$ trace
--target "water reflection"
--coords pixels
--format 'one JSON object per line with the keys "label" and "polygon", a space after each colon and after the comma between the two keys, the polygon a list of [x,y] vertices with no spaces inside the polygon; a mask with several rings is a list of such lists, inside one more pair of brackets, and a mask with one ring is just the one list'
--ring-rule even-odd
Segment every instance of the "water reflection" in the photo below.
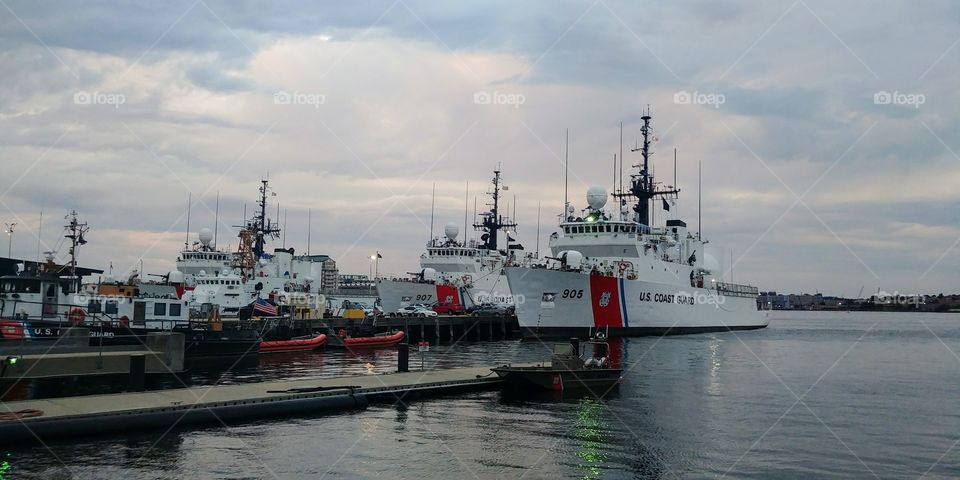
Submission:
{"label": "water reflection", "polygon": [[603,436],[606,426],[602,418],[603,405],[593,399],[584,399],[579,402],[576,414],[577,418],[574,431],[578,446],[576,453],[582,462],[577,465],[583,473],[582,479],[594,479],[599,478],[601,472],[600,467],[606,459]]}

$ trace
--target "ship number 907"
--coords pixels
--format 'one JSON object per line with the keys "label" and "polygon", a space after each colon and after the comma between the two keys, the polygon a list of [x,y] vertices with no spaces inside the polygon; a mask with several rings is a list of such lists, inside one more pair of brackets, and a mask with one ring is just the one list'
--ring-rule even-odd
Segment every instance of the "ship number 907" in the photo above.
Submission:
{"label": "ship number 907", "polygon": [[564,289],[561,293],[561,298],[565,298],[578,299],[582,298],[585,290],[579,289]]}
{"label": "ship number 907", "polygon": [[430,300],[432,299],[432,295],[426,294],[422,295],[417,295],[416,298],[417,301],[425,301]]}

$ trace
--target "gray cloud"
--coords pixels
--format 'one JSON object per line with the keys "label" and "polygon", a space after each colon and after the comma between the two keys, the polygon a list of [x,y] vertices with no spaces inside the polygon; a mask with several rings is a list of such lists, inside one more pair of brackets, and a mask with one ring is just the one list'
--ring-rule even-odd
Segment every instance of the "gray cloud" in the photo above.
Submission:
{"label": "gray cloud", "polygon": [[[588,184],[608,185],[621,119],[628,145],[637,136],[640,109],[652,104],[659,141],[655,146],[659,179],[672,178],[671,149],[679,147],[680,210],[688,219],[694,217],[696,160],[705,162],[705,230],[715,243],[744,253],[795,200],[767,168],[799,195],[831,168],[804,200],[839,238],[799,205],[763,237],[737,267],[736,279],[775,289],[854,293],[859,289],[936,290],[953,281],[960,252],[951,252],[920,282],[919,277],[960,235],[956,215],[960,194],[950,187],[960,168],[955,89],[957,51],[946,51],[956,39],[957,7],[949,2],[926,3],[921,9],[907,2],[728,4],[701,3],[636,5],[632,2],[470,3],[212,2],[163,4],[92,3],[68,8],[57,2],[7,2],[33,34],[5,9],[0,10],[0,165],[0,191],[10,210],[0,214],[34,225],[41,207],[45,212],[44,241],[55,244],[53,221],[75,207],[96,227],[86,261],[132,265],[142,257],[149,270],[169,269],[183,240],[187,192],[196,193],[192,226],[212,226],[214,195],[221,193],[221,244],[231,243],[245,203],[252,206],[257,179],[270,173],[283,208],[289,208],[288,243],[304,250],[306,208],[314,213],[313,251],[333,253],[347,271],[366,271],[369,250],[386,253],[380,269],[400,273],[413,269],[428,232],[431,184],[438,183],[437,226],[463,219],[463,187],[469,179],[472,199],[486,187],[490,170],[500,162],[517,200],[521,241],[533,248],[537,201],[543,202],[541,245],[545,245],[562,200],[563,131],[571,128],[571,197],[579,203]],[[521,107],[473,104],[473,94],[479,90],[523,94]],[[680,90],[724,94],[720,107],[674,104]],[[874,94],[882,91],[924,94],[921,106],[874,104]],[[77,105],[73,98],[78,91],[125,95],[123,105]],[[323,105],[276,105],[273,94],[280,91],[324,96]],[[21,230],[13,248],[24,256],[36,250],[27,230]]]}

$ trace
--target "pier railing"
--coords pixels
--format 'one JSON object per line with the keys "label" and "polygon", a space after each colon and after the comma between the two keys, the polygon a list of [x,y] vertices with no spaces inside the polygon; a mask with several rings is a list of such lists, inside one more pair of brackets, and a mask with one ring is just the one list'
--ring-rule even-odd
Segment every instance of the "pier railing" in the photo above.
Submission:
{"label": "pier railing", "polygon": [[744,297],[757,297],[759,294],[758,288],[754,286],[737,284],[722,282],[715,282],[717,292],[724,295]]}

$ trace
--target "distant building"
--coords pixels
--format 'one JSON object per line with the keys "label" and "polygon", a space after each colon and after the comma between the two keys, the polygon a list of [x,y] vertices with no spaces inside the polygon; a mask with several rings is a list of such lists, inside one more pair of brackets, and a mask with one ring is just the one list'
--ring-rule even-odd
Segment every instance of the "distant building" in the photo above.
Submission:
{"label": "distant building", "polygon": [[339,282],[339,273],[335,261],[327,255],[305,255],[298,257],[298,259],[315,264],[319,264],[320,268],[320,289],[322,293],[329,293],[335,291]]}

